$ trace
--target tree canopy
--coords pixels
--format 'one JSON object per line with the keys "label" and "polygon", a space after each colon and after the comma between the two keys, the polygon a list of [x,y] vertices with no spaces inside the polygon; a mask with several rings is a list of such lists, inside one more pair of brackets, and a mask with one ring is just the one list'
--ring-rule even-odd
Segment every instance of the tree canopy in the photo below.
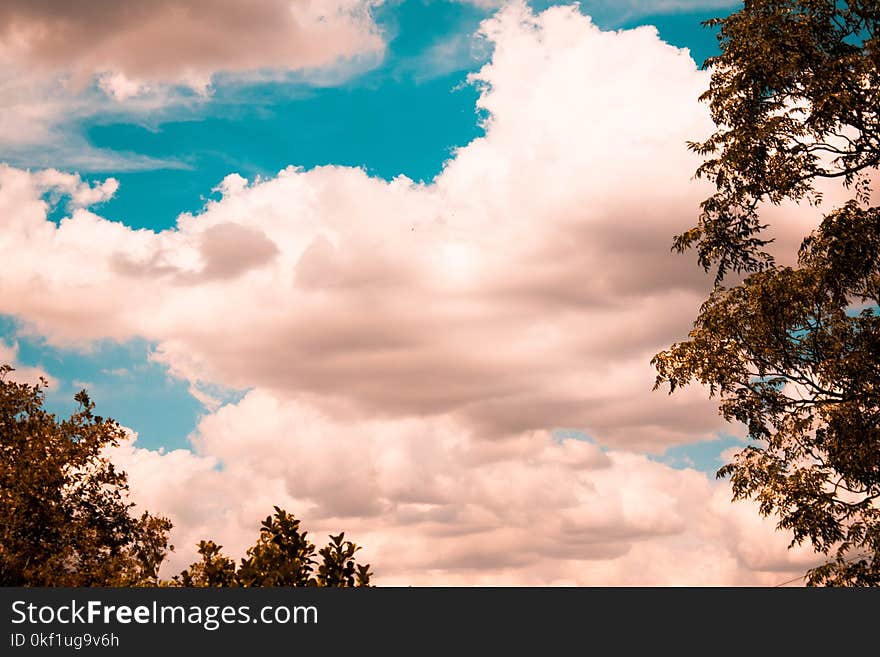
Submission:
{"label": "tree canopy", "polygon": [[356,564],[355,553],[362,548],[352,542],[344,540],[344,532],[330,538],[330,542],[317,552],[321,559],[316,559],[316,546],[307,538],[307,532],[300,530],[301,521],[276,505],[274,514],[263,519],[257,542],[249,549],[237,569],[234,561],[221,553],[222,547],[209,540],[200,541],[198,549],[201,561],[196,562],[173,578],[174,583],[181,586],[210,587],[240,586],[245,587],[285,586],[298,587],[340,587],[369,586],[371,575],[369,564]]}
{"label": "tree canopy", "polygon": [[[720,55],[705,62],[712,67],[711,85],[701,98],[708,103],[718,130],[707,140],[690,144],[705,159],[696,174],[714,181],[716,192],[703,202],[698,225],[675,239],[673,249],[696,248],[701,266],[716,269],[716,287],[701,309],[687,340],[654,356],[658,386],[668,385],[670,392],[694,380],[708,387],[711,395],[719,397],[722,415],[746,424],[751,443],[717,473],[731,478],[735,498],[757,498],[762,515],[776,514],[779,527],[792,533],[792,545],[808,540],[827,560],[807,573],[808,584],[880,585],[880,324],[880,208],[871,206],[871,180],[880,162],[880,6],[874,1],[754,0],[728,17],[708,22],[719,30]],[[815,184],[821,179],[837,180],[852,198],[825,216],[819,229],[804,238],[796,266],[779,267],[767,252],[760,212],[764,205],[790,199],[817,202],[822,198]],[[728,288],[722,285],[729,270],[747,275],[741,284]]]}
{"label": "tree canopy", "polygon": [[356,563],[355,553],[362,548],[344,538],[343,532],[331,537],[329,544],[317,551],[300,527],[300,520],[278,507],[263,521],[258,539],[238,566],[221,552],[222,547],[211,541],[201,541],[198,546],[200,560],[169,581],[160,580],[159,571],[170,549],[168,534],[173,524],[166,518],[145,512],[136,516],[128,496],[127,474],[116,468],[105,451],[125,439],[125,431],[116,421],[94,414],[95,406],[84,390],[74,396],[80,407],[67,419],[61,421],[44,409],[46,380],[33,385],[12,381],[9,374],[15,370],[7,364],[0,366],[0,586],[189,586],[210,587],[249,586],[263,587],[296,586],[349,587],[370,585],[370,566]]}
{"label": "tree canopy", "polygon": [[675,249],[696,248],[703,268],[717,267],[719,281],[729,271],[752,272],[772,265],[759,212],[762,203],[778,203],[785,199],[821,201],[821,194],[814,185],[818,179],[835,179],[853,190],[855,199],[868,203],[870,176],[880,162],[880,6],[876,0],[749,0],[741,11],[706,23],[717,28],[721,53],[703,63],[712,69],[710,86],[700,98],[708,104],[717,129],[706,141],[690,143],[690,148],[705,158],[695,174],[715,182],[716,192],[703,202],[698,225],[675,238]]}
{"label": "tree canopy", "polygon": [[116,469],[104,454],[105,448],[118,444],[125,434],[117,422],[93,414],[94,404],[83,390],[75,396],[80,409],[61,422],[43,408],[46,381],[33,385],[13,382],[8,376],[14,369],[7,365],[0,366],[0,586],[139,586],[157,583],[159,568],[169,548],[167,534],[172,524],[165,518],[145,512],[139,516],[132,514],[126,474]]}

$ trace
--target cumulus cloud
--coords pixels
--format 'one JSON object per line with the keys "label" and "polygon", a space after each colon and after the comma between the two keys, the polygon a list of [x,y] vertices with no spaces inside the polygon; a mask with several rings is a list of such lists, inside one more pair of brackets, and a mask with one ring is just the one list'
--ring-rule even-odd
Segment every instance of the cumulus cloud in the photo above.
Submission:
{"label": "cumulus cloud", "polygon": [[363,560],[372,563],[379,583],[390,585],[556,584],[569,585],[653,585],[778,584],[816,563],[808,550],[786,551],[786,538],[750,504],[730,504],[730,489],[693,470],[675,470],[636,454],[603,450],[589,441],[558,437],[547,431],[528,432],[487,444],[469,426],[446,418],[352,421],[336,419],[304,403],[253,390],[238,404],[228,405],[203,420],[193,438],[197,453],[177,451],[161,455],[126,443],[112,457],[128,471],[138,503],[145,508],[165,510],[176,525],[173,541],[179,548],[166,567],[166,574],[177,572],[192,560],[192,545],[209,536],[238,558],[257,536],[259,520],[278,504],[295,511],[318,544],[340,529],[364,547]]}
{"label": "cumulus cloud", "polygon": [[209,99],[214,81],[221,75],[229,82],[274,79],[292,76],[318,84],[333,84],[378,63],[384,55],[384,42],[370,12],[382,0],[258,0],[245,3],[235,0],[206,3],[195,0],[57,2],[53,0],[16,0],[0,3],[0,106],[4,118],[0,125],[0,144],[4,159],[34,166],[67,166],[82,171],[181,167],[180,162],[94,148],[78,130],[77,121],[85,117],[151,117],[169,108],[185,112]]}
{"label": "cumulus cloud", "polygon": [[[241,388],[260,387],[370,416],[453,414],[468,421],[489,439],[527,430],[577,426],[606,444],[660,450],[671,444],[709,438],[722,427],[712,404],[696,389],[670,399],[652,391],[651,355],[685,332],[709,282],[690,259],[669,253],[670,236],[689,225],[706,186],[688,181],[697,163],[683,143],[712,129],[705,110],[695,100],[708,80],[686,53],[661,42],[653,28],[604,33],[572,8],[553,8],[536,17],[522,6],[512,6],[484,24],[483,33],[496,45],[492,60],[472,78],[483,87],[478,106],[489,114],[485,136],[460,149],[433,183],[422,186],[402,177],[389,182],[348,167],[288,168],[274,178],[249,182],[234,173],[217,187],[222,196],[196,215],[182,215],[175,230],[136,232],[87,210],[85,190],[76,191],[79,207],[57,227],[46,220],[42,191],[53,175],[62,190],[74,183],[59,174],[33,174],[5,167],[1,194],[11,275],[2,280],[3,311],[27,318],[58,343],[141,336],[158,342],[157,357],[183,378]],[[88,191],[99,201],[115,184]],[[37,273],[31,265],[38,252],[44,267]]]}
{"label": "cumulus cloud", "polygon": [[[453,414],[466,419],[488,439],[528,430],[574,425],[610,444],[660,449],[671,443],[711,437],[720,427],[715,411],[696,391],[670,400],[651,392],[650,355],[684,331],[708,284],[689,260],[668,253],[669,238],[691,213],[703,190],[686,182],[696,163],[681,144],[708,127],[704,110],[693,101],[706,80],[686,54],[661,42],[652,28],[605,34],[572,8],[558,8],[537,16],[517,5],[484,24],[485,35],[496,44],[493,59],[472,80],[484,88],[478,105],[489,113],[486,136],[458,151],[434,183],[422,186],[402,177],[389,182],[350,168],[287,169],[274,178],[249,183],[233,174],[217,188],[223,196],[195,216],[182,215],[174,231],[133,231],[80,207],[57,227],[45,221],[39,177],[7,167],[3,189],[9,226],[19,228],[14,259],[21,276],[5,281],[4,310],[27,318],[52,339],[62,342],[141,335],[158,342],[157,356],[181,377],[242,388],[258,386],[370,416]],[[27,263],[35,249],[47,254],[45,273],[34,274]]]}
{"label": "cumulus cloud", "polygon": [[33,177],[36,189],[67,196],[71,207],[80,208],[97,205],[112,198],[118,189],[119,183],[115,178],[108,178],[99,183],[92,183],[84,182],[79,175],[62,172],[55,169],[47,169],[35,173]]}
{"label": "cumulus cloud", "polygon": [[48,388],[56,388],[58,384],[57,379],[49,374],[42,367],[34,367],[24,366],[18,363],[18,354],[19,348],[17,342],[8,343],[0,339],[0,365],[7,365],[15,369],[4,376],[6,379],[20,383],[26,383],[32,385],[40,384],[45,382]]}
{"label": "cumulus cloud", "polygon": [[588,10],[594,7],[602,7],[613,6],[627,9],[633,12],[637,12],[643,15],[648,14],[658,14],[670,12],[706,10],[719,8],[734,8],[742,3],[738,0],[586,0],[582,5]]}
{"label": "cumulus cloud", "polygon": [[[639,16],[653,15],[680,12],[719,9],[729,9],[741,4],[738,0],[580,0],[579,5],[584,13],[588,15],[624,20]],[[459,2],[470,4],[483,9],[495,9],[511,4],[511,0],[455,0]],[[555,3],[551,0],[550,4],[564,4],[561,2]]]}
{"label": "cumulus cloud", "polygon": [[[146,504],[173,513],[184,545],[210,534],[236,550],[252,539],[252,524],[274,504],[285,503],[320,531],[346,528],[372,549],[391,581],[434,583],[682,583],[768,582],[792,564],[766,524],[751,524],[729,509],[729,490],[692,471],[676,471],[631,452],[710,438],[726,428],[702,390],[688,389],[671,398],[653,390],[652,355],[686,333],[710,282],[689,258],[669,253],[671,236],[690,226],[708,187],[690,178],[698,162],[684,144],[712,130],[706,109],[695,100],[709,80],[686,53],[662,42],[653,28],[603,33],[574,8],[553,8],[538,15],[515,3],[484,23],[481,31],[495,46],[493,57],[471,80],[480,87],[479,108],[488,115],[485,136],[458,150],[431,184],[377,179],[351,167],[288,168],[271,178],[248,181],[233,173],[218,186],[220,197],[165,231],[133,230],[88,208],[116,187],[85,188],[62,176],[0,167],[0,251],[8,272],[0,280],[0,312],[16,315],[57,345],[141,336],[158,344],[154,357],[201,392],[205,383],[252,391],[238,404],[213,410],[193,437],[197,452],[156,453],[128,447],[126,461]],[[49,183],[81,199],[58,225],[48,221],[44,187]],[[803,213],[780,208],[780,231],[804,234]],[[578,429],[597,443],[553,439],[558,427]],[[751,546],[768,539],[767,555]]]}
{"label": "cumulus cloud", "polygon": [[98,75],[106,91],[121,99],[137,94],[141,86],[153,83],[176,83],[203,89],[217,71],[256,70],[266,68],[299,69],[319,67],[368,52],[382,51],[382,41],[370,15],[371,0],[331,0],[317,3],[309,0],[259,0],[246,3],[230,0],[207,4],[191,0],[159,0],[147,3],[127,1],[108,3],[100,0],[72,3],[67,2],[15,0],[0,5],[0,53],[26,68],[70,75],[74,85],[82,86]]}
{"label": "cumulus cloud", "polygon": [[131,98],[122,106],[118,101],[91,87],[80,92],[74,91],[61,79],[21,68],[0,50],[0,60],[5,63],[0,69],[0,110],[4,118],[0,125],[0,147],[4,161],[24,163],[33,167],[70,167],[79,171],[106,170],[118,171],[151,168],[181,168],[181,163],[171,158],[163,159],[93,147],[74,127],[83,119],[96,116],[124,118],[154,116],[169,104],[181,108],[195,105],[192,92],[186,97],[165,89]]}

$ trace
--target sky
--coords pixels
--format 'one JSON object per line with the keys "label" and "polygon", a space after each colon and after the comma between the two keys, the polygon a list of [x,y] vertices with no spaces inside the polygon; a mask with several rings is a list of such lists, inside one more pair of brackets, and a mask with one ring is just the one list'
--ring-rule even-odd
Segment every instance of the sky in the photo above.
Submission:
{"label": "sky", "polygon": [[[683,0],[540,2],[473,0],[220,0],[211,7],[189,0],[51,3],[9,0],[0,9],[0,241],[0,361],[12,363],[20,380],[48,379],[47,403],[60,416],[74,409],[74,392],[86,388],[99,410],[129,428],[131,438],[110,455],[128,474],[134,503],[172,519],[174,552],[162,572],[168,577],[193,561],[198,540],[212,537],[236,558],[255,540],[260,520],[278,504],[300,517],[314,540],[341,529],[361,546],[381,585],[769,585],[789,580],[815,562],[748,502],[732,503],[730,485],[713,474],[744,443],[744,428],[723,422],[706,390],[653,391],[652,355],[684,338],[711,283],[692,255],[670,253],[671,237],[692,225],[709,188],[692,177],[699,162],[685,144],[713,131],[707,108],[697,100],[710,78],[700,64],[717,51],[714,34],[700,22],[735,10],[739,2]],[[779,258],[789,257],[817,212],[783,205],[770,211]]]}

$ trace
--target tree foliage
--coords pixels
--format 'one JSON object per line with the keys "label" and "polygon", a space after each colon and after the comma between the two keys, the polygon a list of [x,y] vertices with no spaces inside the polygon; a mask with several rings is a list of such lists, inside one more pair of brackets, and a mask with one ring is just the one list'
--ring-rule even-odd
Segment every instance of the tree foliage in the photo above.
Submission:
{"label": "tree foliage", "polygon": [[330,538],[330,543],[317,551],[320,561],[316,557],[316,547],[307,537],[307,532],[300,530],[300,520],[276,505],[274,514],[263,519],[258,540],[247,552],[236,570],[234,561],[220,553],[221,547],[212,541],[200,541],[198,551],[202,559],[172,578],[174,583],[181,586],[304,587],[362,587],[370,585],[371,572],[369,564],[356,564],[355,553],[362,548],[352,542],[344,540],[344,532]]}
{"label": "tree foliage", "polygon": [[700,98],[708,104],[717,129],[706,141],[689,143],[691,148],[705,158],[696,175],[714,181],[717,191],[703,202],[698,225],[675,238],[678,251],[696,246],[703,268],[716,266],[719,282],[729,270],[750,272],[773,266],[758,211],[762,202],[778,203],[785,199],[817,201],[822,199],[814,184],[817,179],[836,179],[853,190],[857,200],[868,201],[869,174],[880,164],[880,7],[874,0],[750,0],[741,11],[706,23],[717,28],[721,54],[704,62],[713,69],[709,88]]}
{"label": "tree foliage", "polygon": [[[780,527],[792,531],[794,544],[808,539],[820,553],[833,555],[832,561],[809,573],[809,584],[880,584],[880,386],[880,319],[874,309],[880,300],[880,212],[850,204],[826,218],[821,228],[803,243],[797,267],[774,268],[750,275],[742,285],[729,289],[717,288],[705,303],[688,340],[654,357],[659,383],[667,382],[671,390],[695,380],[709,387],[712,394],[720,396],[723,417],[744,423],[753,442],[718,473],[731,477],[735,498],[756,497],[763,515],[778,514]],[[863,307],[854,311],[853,300]]]}
{"label": "tree foliage", "polygon": [[44,409],[46,380],[34,385],[15,382],[8,377],[13,368],[5,364],[0,367],[0,586],[147,586],[168,585],[202,587],[256,586],[304,586],[345,587],[370,586],[370,566],[356,563],[355,554],[362,548],[344,538],[344,532],[332,537],[329,544],[318,551],[300,527],[300,520],[278,507],[262,523],[258,539],[237,566],[214,541],[201,541],[197,548],[201,559],[167,582],[159,580],[159,570],[169,550],[168,534],[172,526],[168,519],[145,512],[138,516],[132,514],[133,503],[128,502],[128,477],[107,458],[105,450],[125,439],[124,429],[115,421],[94,414],[95,406],[84,390],[74,396],[80,408],[67,419],[60,421]]}
{"label": "tree foliage", "polygon": [[167,534],[172,525],[167,519],[146,513],[139,516],[132,515],[133,504],[127,501],[127,477],[103,455],[105,448],[117,445],[125,436],[117,422],[94,414],[94,404],[83,390],[75,396],[80,409],[61,422],[43,408],[46,382],[30,385],[11,381],[8,375],[14,369],[5,364],[0,367],[0,549],[0,586],[137,586],[157,584],[159,568],[169,548]]}
{"label": "tree foliage", "polygon": [[178,575],[173,577],[173,583],[185,587],[229,587],[236,584],[235,562],[221,553],[222,546],[218,545],[211,540],[203,540],[198,543],[198,553],[201,557],[201,561],[194,563]]}
{"label": "tree foliage", "polygon": [[[880,208],[872,207],[870,183],[880,161],[880,5],[872,1],[753,0],[729,17],[708,22],[719,28],[720,55],[706,61],[712,66],[711,85],[701,98],[708,101],[717,130],[708,140],[690,146],[705,158],[696,174],[714,181],[716,192],[703,202],[698,225],[675,239],[674,249],[696,248],[703,268],[717,267],[715,289],[701,309],[688,340],[654,356],[658,386],[668,384],[670,391],[696,380],[720,399],[720,413],[745,424],[752,442],[717,474],[730,477],[735,498],[756,498],[764,515],[776,514],[780,527],[793,533],[792,545],[807,541],[828,559],[807,573],[809,585],[880,585],[880,318]],[[822,198],[815,185],[821,179],[836,180],[853,194],[851,200],[826,216],[818,230],[804,239],[796,267],[779,267],[767,253],[759,215],[762,205],[790,199],[817,202]],[[727,289],[721,284],[729,270],[747,275],[742,283]]]}

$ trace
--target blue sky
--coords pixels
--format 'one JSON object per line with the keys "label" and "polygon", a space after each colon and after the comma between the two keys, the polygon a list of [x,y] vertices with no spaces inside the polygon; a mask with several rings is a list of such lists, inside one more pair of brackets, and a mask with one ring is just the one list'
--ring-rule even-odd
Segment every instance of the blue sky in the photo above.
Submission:
{"label": "blue sky", "polygon": [[[138,154],[170,165],[131,171],[111,168],[80,172],[86,180],[99,181],[113,175],[121,183],[115,197],[100,206],[101,215],[135,228],[164,229],[173,226],[180,212],[198,213],[207,199],[218,198],[214,188],[225,175],[235,172],[247,178],[270,177],[290,164],[307,168],[330,164],[361,167],[370,174],[390,180],[401,173],[416,181],[431,181],[456,148],[483,134],[481,113],[476,110],[477,88],[467,82],[467,75],[483,66],[491,52],[472,36],[491,11],[464,3],[411,0],[391,3],[376,10],[376,20],[387,43],[387,54],[376,66],[336,84],[315,84],[297,80],[266,83],[226,82],[219,75],[210,98],[186,107],[170,107],[154,115],[97,115],[64,124],[64,130],[83,136],[92,147],[125,155]],[[104,413],[139,431],[141,444],[153,448],[187,447],[186,437],[205,408],[187,392],[188,384],[168,376],[163,367],[149,359],[152,344],[139,338],[123,344],[101,341],[87,353],[50,347],[21,328],[15,317],[6,316],[0,327],[0,339],[19,342],[21,364],[42,366],[62,383],[50,396],[51,408],[61,414],[73,408],[72,395],[84,382]],[[592,17],[602,29],[626,29],[641,25],[655,25],[662,39],[678,47],[688,48],[699,63],[717,51],[714,34],[699,23],[720,13],[714,8],[630,16],[602,7]],[[709,471],[717,468],[719,451],[731,445],[724,440],[701,445],[676,447],[662,460],[677,466],[694,464]],[[11,161],[20,167],[40,166],[43,154],[36,148],[31,156]],[[62,201],[51,213],[58,220],[70,213]],[[436,48],[451,43],[447,58],[437,59]],[[559,3],[537,2],[532,5],[539,10]]]}

